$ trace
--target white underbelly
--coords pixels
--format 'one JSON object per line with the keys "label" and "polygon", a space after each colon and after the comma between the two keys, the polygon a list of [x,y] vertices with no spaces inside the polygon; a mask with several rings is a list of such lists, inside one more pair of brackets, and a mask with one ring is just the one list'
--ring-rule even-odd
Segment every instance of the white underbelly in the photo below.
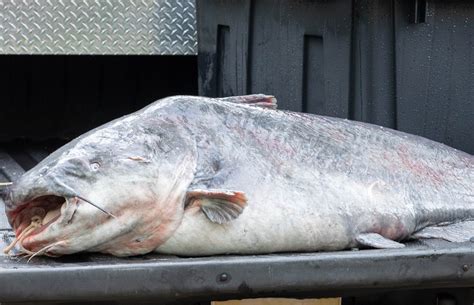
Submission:
{"label": "white underbelly", "polygon": [[[260,181],[259,185],[238,182],[246,179],[237,179],[234,184],[229,183],[228,189],[243,190],[249,199],[248,205],[238,218],[224,225],[213,223],[196,207],[185,211],[182,222],[170,239],[156,249],[156,252],[181,255],[207,255],[231,253],[242,254],[307,251],[320,251],[337,250],[356,246],[354,241],[358,234],[382,228],[394,233],[389,238],[398,238],[398,227],[414,227],[413,207],[405,204],[402,197],[386,190],[380,191],[369,184],[351,180],[344,176],[310,180],[314,176],[304,177],[304,170],[298,170],[300,182],[280,180],[248,179],[252,181]],[[394,226],[393,231],[389,226]]]}
{"label": "white underbelly", "polygon": [[226,224],[220,224],[212,223],[199,209],[187,210],[181,224],[169,240],[156,249],[157,252],[170,254],[185,255],[207,255],[232,253],[239,254],[250,254],[280,252],[330,250],[346,248],[352,240],[352,236],[348,236],[346,227],[342,219],[325,218],[313,211],[300,207],[289,207],[285,209],[271,209],[257,208],[253,209],[251,205],[236,219]]}

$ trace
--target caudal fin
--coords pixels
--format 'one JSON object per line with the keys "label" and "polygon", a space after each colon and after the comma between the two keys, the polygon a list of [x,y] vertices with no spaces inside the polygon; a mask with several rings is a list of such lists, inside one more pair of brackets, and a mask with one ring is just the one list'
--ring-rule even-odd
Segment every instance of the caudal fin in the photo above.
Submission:
{"label": "caudal fin", "polygon": [[466,242],[472,240],[474,237],[474,220],[469,221],[465,221],[448,225],[440,226],[433,226],[427,227],[419,231],[412,235],[413,238],[418,239],[427,239],[434,238],[443,239],[452,242]]}

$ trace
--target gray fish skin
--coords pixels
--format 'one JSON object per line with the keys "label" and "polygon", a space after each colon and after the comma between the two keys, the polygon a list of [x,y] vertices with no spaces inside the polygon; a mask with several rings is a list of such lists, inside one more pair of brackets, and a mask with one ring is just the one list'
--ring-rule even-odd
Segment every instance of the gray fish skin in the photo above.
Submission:
{"label": "gray fish skin", "polygon": [[403,240],[427,226],[474,219],[474,157],[468,154],[424,138],[369,124],[334,118],[299,113],[253,109],[210,103],[202,105],[196,100],[190,106],[177,102],[189,121],[190,131],[196,139],[199,159],[196,176],[204,179],[195,179],[190,187],[241,190],[249,197],[249,205],[241,216],[227,225],[215,225],[197,211],[186,213],[183,221],[171,238],[157,250],[161,252],[188,255],[205,255],[217,253],[260,253],[284,251],[303,251],[336,250],[359,246],[355,239],[359,233],[375,232],[395,241]]}
{"label": "gray fish skin", "polygon": [[[58,219],[24,240],[22,246],[32,252],[50,246],[44,255],[59,255],[85,251],[96,251],[121,256],[141,254],[153,251],[183,255],[207,255],[227,253],[251,254],[290,251],[316,251],[337,250],[360,246],[395,247],[400,244],[391,241],[403,241],[428,227],[467,223],[467,231],[457,230],[463,239],[472,237],[470,221],[474,220],[474,156],[424,138],[373,125],[336,118],[267,109],[202,97],[177,96],[161,100],[135,113],[102,126],[78,138],[54,153],[26,174],[10,188],[6,200],[7,215],[18,235],[26,226],[31,215],[46,212],[59,204],[59,198],[67,198]],[[240,215],[233,215],[232,220],[221,223],[212,222],[202,206],[188,203],[187,194],[196,190],[215,190],[224,194],[233,191],[245,193],[247,203]],[[85,198],[115,216],[109,216],[80,199]],[[38,212],[31,208],[33,200],[39,209],[49,201],[49,206]]]}

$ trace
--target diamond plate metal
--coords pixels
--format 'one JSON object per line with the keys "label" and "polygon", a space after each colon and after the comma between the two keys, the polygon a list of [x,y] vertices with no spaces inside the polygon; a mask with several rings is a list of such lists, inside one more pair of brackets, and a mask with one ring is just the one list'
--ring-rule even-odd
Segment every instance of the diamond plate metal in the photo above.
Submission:
{"label": "diamond plate metal", "polygon": [[197,54],[196,13],[195,0],[178,0],[174,1],[166,0],[0,0],[0,54],[143,54],[180,55]]}

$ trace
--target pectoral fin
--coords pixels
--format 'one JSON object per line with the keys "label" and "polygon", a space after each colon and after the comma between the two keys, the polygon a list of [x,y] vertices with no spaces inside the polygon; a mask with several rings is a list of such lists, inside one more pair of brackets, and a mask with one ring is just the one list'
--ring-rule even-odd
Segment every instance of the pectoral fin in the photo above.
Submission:
{"label": "pectoral fin", "polygon": [[364,234],[360,234],[356,237],[356,241],[361,245],[370,247],[375,248],[383,249],[398,248],[404,248],[405,246],[404,244],[388,239],[377,233],[362,233]]}
{"label": "pectoral fin", "polygon": [[434,238],[443,239],[452,242],[466,242],[470,240],[474,237],[474,221],[466,221],[442,226],[433,226],[427,227],[419,231],[412,235],[413,238],[422,239],[427,239]]}
{"label": "pectoral fin", "polygon": [[195,189],[187,192],[187,198],[186,207],[199,206],[208,219],[215,223],[223,224],[237,218],[243,211],[247,203],[247,199],[244,193],[238,191],[220,190],[216,189],[208,190]]}
{"label": "pectoral fin", "polygon": [[277,109],[277,99],[273,96],[261,94],[253,94],[251,95],[235,96],[220,98],[217,99],[219,100],[227,102],[243,104],[251,106],[264,108]]}

